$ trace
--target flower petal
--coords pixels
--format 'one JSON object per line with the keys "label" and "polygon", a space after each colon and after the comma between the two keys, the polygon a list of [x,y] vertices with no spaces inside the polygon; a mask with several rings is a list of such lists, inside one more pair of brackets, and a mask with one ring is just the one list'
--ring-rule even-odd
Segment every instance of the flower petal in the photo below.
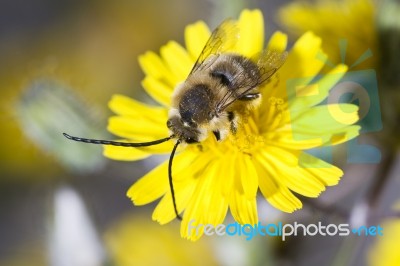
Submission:
{"label": "flower petal", "polygon": [[308,84],[314,77],[322,68],[325,62],[317,58],[318,53],[321,53],[321,39],[310,32],[307,32],[300,37],[296,42],[290,52],[285,62],[279,71],[279,77],[280,81],[279,88],[273,90],[276,94],[270,96],[274,96],[280,98],[286,98],[287,92],[286,82],[290,79],[300,80],[304,81],[304,84]]}
{"label": "flower petal", "polygon": [[[292,110],[289,116],[284,111],[276,117],[274,121],[270,116],[275,113],[273,108],[269,113],[264,113],[260,120],[265,122],[263,123],[259,122],[260,126],[260,130],[264,137],[264,145],[274,145],[291,149],[302,150],[309,149],[321,146],[337,145],[358,136],[360,127],[352,124],[358,121],[357,106],[350,104],[331,104],[312,107],[305,110],[296,111]],[[285,116],[292,118],[292,121],[288,120]],[[285,124],[283,121],[287,121]]]}
{"label": "flower petal", "polygon": [[187,49],[193,60],[194,62],[198,58],[205,45],[211,34],[211,33],[207,25],[203,21],[199,21],[195,23],[190,25],[185,28],[185,42]]}
{"label": "flower petal", "polygon": [[[310,173],[307,171],[300,165],[298,160],[300,152],[298,151],[290,151],[278,148],[272,148],[272,147],[268,149],[269,159],[271,163],[274,163],[274,168],[279,170],[281,175],[280,179],[282,184],[286,186],[291,190],[299,194],[310,197],[317,197],[321,192],[325,190],[325,186],[323,182],[316,178]],[[339,176],[342,174],[336,171],[335,176]]]}
{"label": "flower petal", "polygon": [[213,225],[216,226],[224,221],[225,218],[228,210],[228,201],[225,197],[221,197],[220,190],[216,189],[215,189],[211,191],[212,193],[210,200],[211,203],[208,210],[205,214],[206,214],[206,218],[205,218],[208,223]]}
{"label": "flower petal", "polygon": [[343,174],[342,170],[316,157],[304,152],[302,152],[299,157],[299,162],[302,168],[311,174],[322,182],[327,186],[335,185],[339,182],[340,178]]}
{"label": "flower petal", "polygon": [[146,76],[142,81],[141,83],[146,92],[155,100],[165,107],[169,107],[170,105],[173,88],[167,85],[161,81],[151,76]]}
{"label": "flower petal", "polygon": [[242,156],[238,156],[236,162],[240,174],[241,180],[241,185],[243,189],[244,194],[248,200],[251,200],[255,198],[257,193],[258,187],[258,176],[255,168],[248,154],[243,154]]}
{"label": "flower petal", "polygon": [[168,110],[166,108],[148,105],[125,96],[116,94],[112,96],[112,97],[108,104],[109,108],[117,115],[131,117],[137,119],[145,120],[149,120],[163,124],[164,124],[167,118],[167,114]]}
{"label": "flower petal", "polygon": [[132,118],[124,116],[114,116],[109,118],[108,126],[108,130],[112,133],[121,137],[134,140],[145,141],[150,141],[158,139],[165,138],[169,136],[169,132],[167,127],[165,124],[168,118],[164,115],[164,123],[153,122],[152,120],[148,119]]}
{"label": "flower petal", "polygon": [[270,38],[267,47],[268,50],[273,50],[277,51],[282,52],[286,50],[288,38],[287,35],[279,31],[276,31]]}
{"label": "flower petal", "polygon": [[[155,168],[137,181],[131,186],[127,192],[127,196],[132,200],[135,205],[144,205],[154,201],[161,197],[168,189],[168,178],[167,174],[168,168],[168,162],[165,162]],[[176,156],[175,160],[179,160],[180,157]]]}
{"label": "flower petal", "polygon": [[175,78],[175,84],[184,81],[187,77],[194,63],[193,59],[189,55],[185,49],[180,45],[173,41],[171,41],[161,48],[160,52],[163,59],[168,67]]}
{"label": "flower petal", "polygon": [[293,136],[294,140],[300,140],[320,139],[324,144],[329,142],[338,136],[345,136],[349,130],[353,129],[348,126],[358,121],[358,106],[350,104],[333,104],[331,105],[323,105],[310,108],[306,111],[293,114],[294,119],[291,124]]}
{"label": "flower petal", "polygon": [[240,37],[237,44],[236,48],[243,56],[251,57],[263,50],[264,38],[264,24],[263,15],[260,10],[243,10],[240,15],[238,22],[240,33]]}
{"label": "flower petal", "polygon": [[144,159],[152,155],[153,154],[134,148],[130,148],[115,146],[106,145],[104,146],[103,155],[106,157],[114,160],[127,161],[134,161]]}
{"label": "flower petal", "polygon": [[261,113],[268,112],[269,108],[268,98],[276,99],[280,100],[295,99],[296,95],[293,95],[295,91],[292,86],[288,86],[288,84],[296,83],[309,84],[322,68],[324,64],[324,61],[319,59],[317,55],[321,53],[321,39],[310,32],[307,32],[298,39],[291,50],[285,62],[279,70],[277,74],[272,77],[271,82],[266,84],[262,91],[263,95],[263,100],[259,109]]}
{"label": "flower petal", "polygon": [[290,192],[286,185],[282,183],[281,178],[283,178],[281,173],[278,171],[279,167],[275,166],[274,163],[269,156],[267,151],[261,151],[255,155],[255,165],[258,172],[260,189],[262,193],[268,202],[276,208],[282,211],[290,213],[302,207],[301,201]]}
{"label": "flower petal", "polygon": [[[191,198],[199,180],[194,178],[189,172],[185,179],[178,181],[174,180],[174,191],[177,209],[178,213],[182,213],[183,210],[186,209],[187,205]],[[160,224],[164,224],[168,223],[176,218],[176,215],[174,210],[172,196],[168,190],[154,210],[152,217],[153,220],[159,222]]]}
{"label": "flower petal", "polygon": [[327,105],[315,106],[306,110],[302,112],[292,114],[293,119],[292,122],[292,127],[296,126],[298,128],[303,132],[305,132],[308,134],[313,134],[320,135],[321,133],[330,132],[333,134],[339,129],[341,129],[357,122],[359,118],[358,113],[358,106],[353,104],[329,104]]}
{"label": "flower petal", "polygon": [[253,225],[258,223],[258,218],[256,198],[249,199],[242,193],[236,189],[231,192],[229,201],[229,205],[232,215],[237,222],[241,224],[249,224]]}
{"label": "flower petal", "polygon": [[211,203],[209,191],[211,191],[213,183],[213,178],[217,170],[218,165],[214,161],[205,169],[202,175],[199,179],[198,183],[190,200],[187,206],[183,219],[181,226],[181,233],[182,237],[192,240],[195,240],[201,237],[202,231],[200,234],[196,234],[195,231],[188,234],[189,223],[191,220],[193,224],[207,224],[206,217],[205,213]]}
{"label": "flower petal", "polygon": [[[154,201],[159,198],[169,190],[168,171],[168,160],[151,171],[141,178],[134,184],[128,189],[127,196],[132,200],[135,205],[144,205]],[[184,170],[192,163],[196,156],[196,154],[185,152],[183,152],[175,156],[174,160],[173,171],[174,169],[173,176],[177,175]]]}
{"label": "flower petal", "polygon": [[215,226],[223,222],[227,212],[228,208],[228,202],[226,198],[222,196],[222,188],[224,184],[225,177],[223,174],[225,169],[221,169],[221,164],[220,160],[215,159],[209,167],[205,173],[210,176],[210,186],[207,195],[204,199],[202,211],[203,213],[203,222],[206,224],[211,224]]}
{"label": "flower petal", "polygon": [[[175,196],[177,208],[179,213],[186,209],[190,200],[199,181],[198,175],[203,176],[203,169],[206,168],[210,161],[208,156],[203,155],[199,156],[197,153],[189,152],[185,149],[184,153],[186,158],[190,164],[184,163],[178,169],[174,159],[173,173],[172,171]],[[166,193],[153,212],[153,220],[157,221],[161,224],[167,223],[176,218],[175,212],[173,208],[171,191],[168,189]]]}
{"label": "flower petal", "polygon": [[223,186],[222,187],[222,196],[225,198],[229,198],[231,192],[234,188],[235,175],[234,166],[236,162],[236,158],[237,154],[235,153],[234,153],[230,155],[232,156],[225,156],[223,161],[222,159],[221,162],[221,169],[224,169],[224,173],[225,181]]}
{"label": "flower petal", "polygon": [[316,82],[310,82],[310,77],[296,78],[288,80],[286,82],[289,98],[289,105],[291,110],[304,110],[321,102],[327,98],[329,92],[334,85],[345,75],[348,68],[346,65],[341,64],[336,66],[333,70],[326,74],[321,76]]}
{"label": "flower petal", "polygon": [[176,79],[171,71],[161,58],[155,53],[151,51],[149,51],[139,56],[139,64],[141,68],[147,76],[150,76],[161,81],[162,82],[164,82],[172,88],[174,87],[176,83]]}

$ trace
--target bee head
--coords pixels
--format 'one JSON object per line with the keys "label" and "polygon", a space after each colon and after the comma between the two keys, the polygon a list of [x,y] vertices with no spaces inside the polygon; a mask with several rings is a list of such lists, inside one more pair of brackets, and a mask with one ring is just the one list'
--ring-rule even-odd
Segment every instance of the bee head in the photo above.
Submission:
{"label": "bee head", "polygon": [[170,133],[173,137],[177,138],[183,142],[190,144],[191,143],[195,143],[200,142],[202,132],[203,131],[198,128],[196,123],[192,122],[193,123],[189,123],[183,120],[179,115],[174,115],[176,116],[171,116],[167,121],[167,127],[169,128],[170,132]]}

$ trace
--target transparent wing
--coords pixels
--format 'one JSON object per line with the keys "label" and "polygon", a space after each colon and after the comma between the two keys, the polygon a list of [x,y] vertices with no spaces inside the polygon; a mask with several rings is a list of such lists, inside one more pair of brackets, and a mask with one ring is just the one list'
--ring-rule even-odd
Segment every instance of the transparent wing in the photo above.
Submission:
{"label": "transparent wing", "polygon": [[286,60],[288,54],[286,51],[280,52],[276,50],[271,50],[265,49],[260,55],[256,57],[257,66],[258,66],[260,73],[260,78],[258,82],[258,85],[260,85],[266,81],[283,65]]}
{"label": "transparent wing", "polygon": [[243,78],[241,83],[238,83],[236,91],[241,93],[234,93],[231,91],[228,92],[217,105],[217,110],[222,111],[232,104],[238,99],[242,97],[251,92],[252,89],[265,83],[271,76],[275,74],[278,69],[283,65],[288,55],[287,51],[281,52],[275,50],[271,50],[265,49],[264,51],[257,55],[253,57],[253,61],[257,62],[257,66],[259,71],[259,77],[256,79]]}
{"label": "transparent wing", "polygon": [[236,23],[233,20],[229,19],[222,22],[212,33],[193,67],[189,75],[193,74],[197,71],[205,69],[212,65],[212,64],[218,56],[220,54],[228,51],[234,47],[239,37],[239,30]]}

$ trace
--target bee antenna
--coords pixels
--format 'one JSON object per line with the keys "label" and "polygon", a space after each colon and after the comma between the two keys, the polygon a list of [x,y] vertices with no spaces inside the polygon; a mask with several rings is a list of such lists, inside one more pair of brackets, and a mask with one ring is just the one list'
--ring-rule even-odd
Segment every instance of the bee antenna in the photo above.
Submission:
{"label": "bee antenna", "polygon": [[182,219],[178,212],[176,202],[174,190],[172,176],[172,165],[175,152],[178,146],[178,145],[182,142],[178,139],[174,146],[169,159],[168,172],[169,181],[170,189],[172,197],[173,205],[176,216],[177,219],[181,221]]}
{"label": "bee antenna", "polygon": [[136,143],[122,142],[105,140],[91,139],[77,137],[69,135],[70,134],[63,133],[63,134],[66,138],[74,141],[87,143],[94,144],[111,145],[115,146],[130,147],[141,147],[150,146],[162,143],[167,141],[174,137],[172,136],[157,140],[148,142]]}

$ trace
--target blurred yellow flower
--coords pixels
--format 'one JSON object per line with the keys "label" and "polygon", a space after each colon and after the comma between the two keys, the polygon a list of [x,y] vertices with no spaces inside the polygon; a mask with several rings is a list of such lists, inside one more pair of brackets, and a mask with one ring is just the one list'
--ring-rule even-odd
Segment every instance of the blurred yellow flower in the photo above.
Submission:
{"label": "blurred yellow flower", "polygon": [[[329,57],[334,62],[340,62],[352,65],[357,62],[361,55],[369,49],[371,50],[373,55],[377,55],[377,50],[378,42],[377,37],[374,5],[371,0],[341,0],[339,1],[332,0],[318,1],[312,3],[304,2],[294,2],[286,6],[279,11],[279,18],[283,25],[287,27],[288,31],[298,37],[305,32],[310,30],[319,36],[324,40],[322,47]],[[375,68],[377,64],[377,56],[374,56],[361,63],[358,67],[364,69]],[[339,40],[347,40],[347,47],[343,47],[340,51],[339,46]],[[345,57],[342,58],[341,52],[346,52]]]}
{"label": "blurred yellow flower", "polygon": [[[321,53],[321,39],[309,31],[299,38],[290,51],[285,63],[273,78],[261,89],[263,100],[260,107],[242,119],[241,124],[236,134],[228,136],[224,141],[218,142],[211,136],[199,144],[188,145],[179,150],[174,160],[173,175],[177,208],[180,213],[185,210],[181,227],[181,236],[195,241],[202,233],[188,233],[187,226],[193,219],[192,226],[199,224],[219,224],[223,222],[229,208],[235,220],[242,224],[256,224],[258,220],[256,197],[258,188],[269,203],[278,209],[289,213],[301,208],[302,204],[293,192],[309,197],[316,197],[328,186],[337,184],[343,173],[336,167],[303,151],[312,148],[339,144],[357,136],[360,127],[353,125],[358,119],[357,107],[350,104],[317,105],[327,98],[330,90],[346,72],[346,65],[337,65],[327,75],[316,77],[325,64],[316,55]],[[201,21],[187,27],[185,31],[186,49],[173,41],[162,47],[160,56],[152,52],[147,52],[138,59],[146,75],[142,84],[144,88],[161,106],[151,106],[120,95],[115,95],[108,105],[116,115],[109,120],[108,131],[132,142],[148,141],[167,137],[169,133],[166,124],[172,94],[175,87],[186,78],[210,35],[208,27]],[[162,197],[153,214],[153,219],[163,224],[172,221],[175,217],[167,175],[168,162],[165,162],[144,176],[130,188],[127,194],[137,206],[147,204]],[[258,10],[243,10],[237,22],[241,33],[235,51],[247,57],[262,52],[264,45],[264,26],[262,13]],[[139,160],[154,154],[171,153],[173,141],[145,148],[129,148],[106,146],[104,152],[105,156],[119,160]],[[284,51],[287,45],[287,36],[279,31],[271,36],[267,48]]]}
{"label": "blurred yellow flower", "polygon": [[400,236],[400,219],[392,219],[384,222],[381,226],[384,230],[384,235],[376,239],[375,243],[370,250],[368,257],[369,265],[374,266],[389,266],[400,265],[400,255],[398,247]]}
{"label": "blurred yellow flower", "polygon": [[122,219],[106,231],[104,237],[105,245],[113,265],[190,265],[218,265],[214,256],[210,243],[206,239],[197,243],[188,243],[174,233],[176,228],[173,224],[168,228],[162,228],[153,223],[149,223],[146,219],[138,217],[129,216]]}

